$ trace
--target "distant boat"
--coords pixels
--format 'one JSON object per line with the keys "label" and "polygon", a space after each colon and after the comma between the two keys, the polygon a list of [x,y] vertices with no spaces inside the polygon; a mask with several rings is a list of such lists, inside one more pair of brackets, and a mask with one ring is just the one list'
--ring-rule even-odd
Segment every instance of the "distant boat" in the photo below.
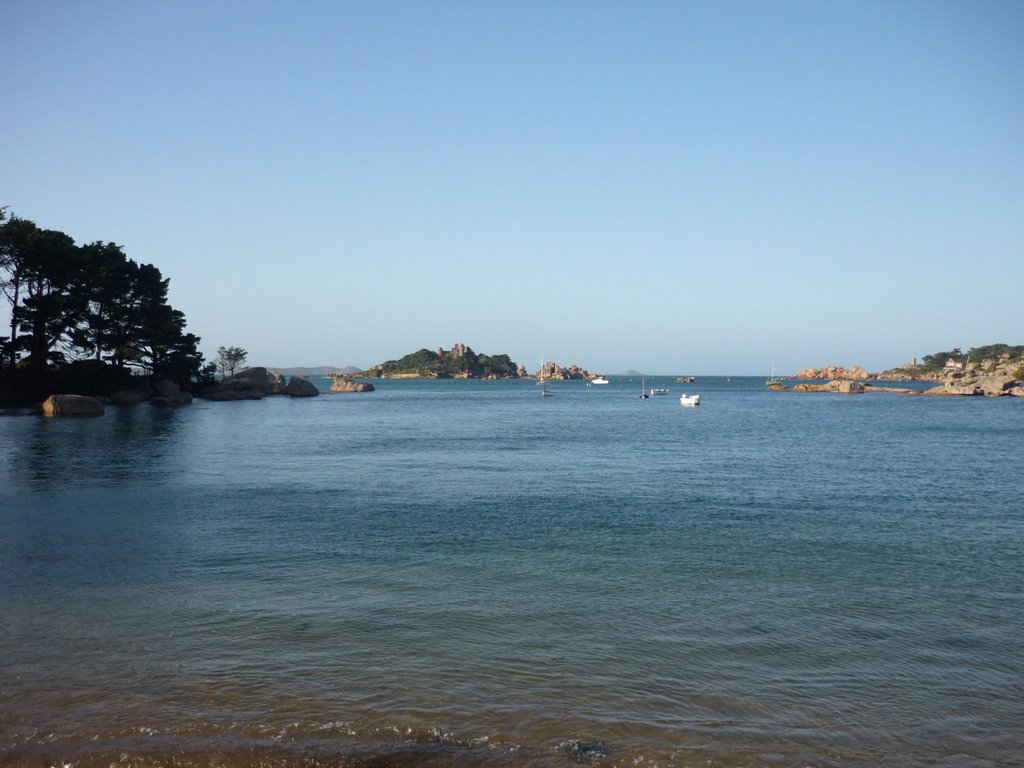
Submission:
{"label": "distant boat", "polygon": [[596,385],[606,385],[610,383],[608,379],[602,376],[597,376],[589,380],[589,384]]}
{"label": "distant boat", "polygon": [[668,394],[669,390],[666,388],[652,388],[650,391],[651,396],[663,396]]}
{"label": "distant boat", "polygon": [[538,383],[541,388],[542,397],[549,397],[554,395],[554,392],[550,391],[548,387],[547,382],[544,377],[544,362],[542,358],[539,374],[539,379]]}
{"label": "distant boat", "polygon": [[684,406],[697,406],[700,402],[700,394],[693,394],[689,395],[683,392],[680,397],[680,404]]}
{"label": "distant boat", "polygon": [[640,396],[641,399],[648,399],[649,396],[646,389],[645,382],[644,378],[642,377],[641,395]]}
{"label": "distant boat", "polygon": [[781,379],[777,379],[775,375],[775,363],[774,358],[772,361],[770,378],[765,382],[767,387],[772,387],[777,386],[782,384]]}
{"label": "distant boat", "polygon": [[677,383],[695,383],[695,376],[683,376],[681,377],[677,377],[676,380]]}

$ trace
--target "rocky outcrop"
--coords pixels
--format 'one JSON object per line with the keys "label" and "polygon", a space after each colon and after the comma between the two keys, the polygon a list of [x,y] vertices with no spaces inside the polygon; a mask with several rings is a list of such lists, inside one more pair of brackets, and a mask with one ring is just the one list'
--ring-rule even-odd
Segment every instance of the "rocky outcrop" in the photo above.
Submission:
{"label": "rocky outcrop", "polygon": [[442,348],[439,348],[436,353],[441,358],[449,356],[456,359],[464,357],[466,355],[467,347],[461,343],[455,343],[450,351],[447,351]]}
{"label": "rocky outcrop", "polygon": [[985,396],[990,397],[1013,396],[1024,397],[1024,383],[1020,380],[1006,374],[1001,374],[985,376],[978,376],[967,373],[948,376],[941,386],[928,390],[928,394],[940,394],[962,396]]}
{"label": "rocky outcrop", "polygon": [[860,394],[868,392],[911,393],[911,390],[899,390],[866,385],[859,381],[843,380],[836,380],[823,383],[799,383],[789,386],[778,383],[770,388],[775,391],[804,392],[827,392],[845,394]]}
{"label": "rocky outcrop", "polygon": [[147,401],[153,396],[148,387],[145,391],[138,389],[133,389],[119,390],[112,393],[108,398],[110,403],[118,405],[129,404],[135,404]]}
{"label": "rocky outcrop", "polygon": [[969,357],[960,368],[939,368],[929,367],[919,364],[916,359],[898,368],[887,370],[875,374],[876,378],[887,380],[918,380],[933,381],[944,384],[954,379],[970,379],[976,377],[1009,376],[1018,380],[1024,379],[1024,357],[1004,353],[997,356],[988,356],[983,359]]}
{"label": "rocky outcrop", "polygon": [[837,387],[833,387],[831,383],[818,384],[804,383],[799,383],[791,386],[786,386],[778,384],[771,387],[773,391],[810,392],[833,392],[837,391]]}
{"label": "rocky outcrop", "polygon": [[1012,397],[1024,397],[1024,357],[1019,355],[1020,347],[1008,348],[1003,345],[993,345],[987,349],[1000,348],[1006,350],[1001,354],[988,354],[982,359],[974,358],[939,369],[920,365],[916,359],[902,367],[873,374],[858,366],[847,369],[837,366],[825,368],[809,368],[796,372],[797,379],[828,379],[830,384],[783,387],[773,386],[769,388],[793,391],[832,391],[836,380],[883,381],[923,380],[936,382],[936,386],[928,390],[902,390],[866,385],[866,391],[873,392],[881,391],[909,395]]}
{"label": "rocky outcrop", "polygon": [[536,375],[537,379],[541,377],[551,380],[589,380],[591,376],[590,372],[573,364],[564,368],[553,362],[546,362],[538,371]]}
{"label": "rocky outcrop", "polygon": [[291,377],[287,385],[285,392],[289,397],[314,397],[320,394],[319,389],[311,382],[303,376],[296,375]]}
{"label": "rocky outcrop", "polygon": [[944,394],[962,396],[973,396],[981,394],[978,387],[973,384],[966,384],[950,381],[939,387],[928,390],[928,394]]}
{"label": "rocky outcrop", "polygon": [[169,380],[159,380],[154,383],[154,394],[149,402],[153,405],[186,405],[193,403],[193,397],[191,393],[183,390],[178,384]]}
{"label": "rocky outcrop", "polygon": [[1024,397],[1024,382],[1007,375],[989,376],[967,376],[950,377],[942,384],[927,390],[922,390],[876,386],[855,381],[844,380],[831,381],[824,383],[799,383],[789,386],[778,384],[770,388],[776,391],[801,392],[834,392],[846,394],[873,393],[884,393],[915,396],[920,395],[945,396],[981,396],[996,397],[1003,396]]}
{"label": "rocky outcrop", "polygon": [[95,398],[73,394],[56,394],[49,397],[42,405],[42,414],[47,417],[90,416],[104,415],[104,404]]}
{"label": "rocky outcrop", "polygon": [[795,378],[800,379],[825,379],[830,381],[839,380],[857,380],[862,381],[874,378],[867,370],[860,366],[853,366],[848,369],[841,366],[829,366],[822,368],[808,368],[800,370],[795,374]]}
{"label": "rocky outcrop", "polygon": [[374,386],[367,382],[357,381],[349,378],[335,377],[330,389],[331,392],[338,393],[361,392],[371,392],[375,390]]}
{"label": "rocky outcrop", "polygon": [[1010,390],[1020,386],[1021,382],[1008,375],[997,375],[995,376],[982,376],[977,379],[977,385],[982,395],[999,397],[1004,395]]}
{"label": "rocky outcrop", "polygon": [[269,371],[262,367],[255,367],[239,372],[203,389],[200,393],[201,397],[217,401],[242,400],[258,400],[267,395],[276,394],[283,394],[287,391],[284,378],[281,374]]}

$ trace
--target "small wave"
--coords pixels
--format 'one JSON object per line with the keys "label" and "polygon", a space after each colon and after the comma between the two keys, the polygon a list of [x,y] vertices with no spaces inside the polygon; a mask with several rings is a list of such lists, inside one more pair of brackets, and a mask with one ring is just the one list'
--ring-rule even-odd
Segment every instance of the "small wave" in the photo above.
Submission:
{"label": "small wave", "polygon": [[578,739],[569,739],[561,743],[557,748],[559,752],[577,761],[583,762],[596,761],[606,756],[606,749],[604,745],[598,742],[590,742]]}

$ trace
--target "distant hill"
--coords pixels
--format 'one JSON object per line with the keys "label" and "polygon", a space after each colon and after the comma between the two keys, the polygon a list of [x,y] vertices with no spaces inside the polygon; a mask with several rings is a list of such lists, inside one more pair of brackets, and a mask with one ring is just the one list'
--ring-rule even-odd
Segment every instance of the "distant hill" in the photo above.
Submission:
{"label": "distant hill", "polygon": [[619,375],[626,376],[642,376],[641,372],[632,369],[628,369],[624,371]]}
{"label": "distant hill", "polygon": [[341,368],[328,366],[310,367],[274,368],[268,366],[269,369],[280,373],[287,376],[331,376],[336,373],[347,374],[354,374],[362,372],[363,369],[351,366]]}

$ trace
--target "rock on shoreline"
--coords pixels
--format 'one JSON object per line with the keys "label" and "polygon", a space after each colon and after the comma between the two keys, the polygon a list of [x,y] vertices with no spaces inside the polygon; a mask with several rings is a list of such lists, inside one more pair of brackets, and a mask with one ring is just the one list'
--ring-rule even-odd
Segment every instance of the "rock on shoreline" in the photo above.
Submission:
{"label": "rock on shoreline", "polygon": [[47,398],[41,405],[42,414],[47,417],[98,416],[103,415],[105,410],[103,403],[96,398],[72,394],[55,394]]}
{"label": "rock on shoreline", "polygon": [[844,394],[880,393],[920,396],[949,396],[1024,397],[1024,382],[1005,375],[975,377],[966,381],[950,380],[938,386],[923,390],[893,387],[885,387],[848,380],[834,380],[823,383],[800,383],[788,386],[777,384],[769,386],[774,391],[797,392],[832,392]]}
{"label": "rock on shoreline", "polygon": [[589,371],[576,365],[571,365],[563,367],[553,362],[545,362],[542,368],[537,371],[536,378],[543,377],[550,380],[589,380],[593,377]]}
{"label": "rock on shoreline", "polygon": [[794,376],[798,379],[824,379],[832,381],[839,380],[849,380],[864,381],[875,377],[861,366],[855,366],[848,369],[842,366],[829,366],[822,368],[808,368],[798,371]]}
{"label": "rock on shoreline", "polygon": [[330,391],[334,393],[367,392],[375,391],[375,387],[371,384],[367,382],[357,381],[344,376],[335,376],[331,386]]}
{"label": "rock on shoreline", "polygon": [[777,383],[769,386],[773,390],[796,391],[838,391],[857,393],[856,389],[839,389],[838,382],[899,381],[932,381],[937,385],[925,390],[896,388],[865,384],[862,391],[879,391],[899,394],[945,396],[1024,397],[1024,358],[1005,354],[938,370],[921,366],[914,362],[903,367],[871,374],[861,366],[844,367],[806,368],[797,372],[794,378],[806,380],[827,380],[826,384],[800,384],[785,386]]}

